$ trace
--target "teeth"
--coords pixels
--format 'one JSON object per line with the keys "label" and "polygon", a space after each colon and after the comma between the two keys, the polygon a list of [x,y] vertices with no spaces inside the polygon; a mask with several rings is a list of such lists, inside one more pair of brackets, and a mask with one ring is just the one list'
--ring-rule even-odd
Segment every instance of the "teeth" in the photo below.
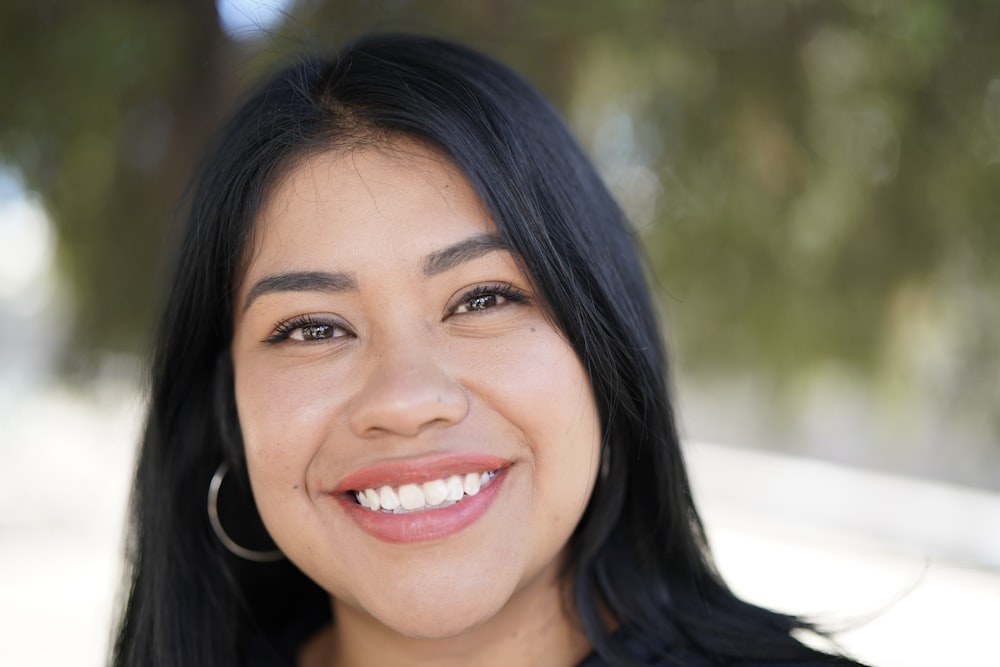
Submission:
{"label": "teeth", "polygon": [[399,496],[400,504],[403,509],[410,510],[421,508],[425,503],[424,493],[420,487],[414,484],[406,484],[399,487]]}
{"label": "teeth", "polygon": [[400,505],[399,499],[395,491],[389,486],[383,486],[379,491],[379,496],[381,507],[386,510],[396,510]]}
{"label": "teeth", "polygon": [[436,480],[422,484],[422,489],[424,498],[427,504],[433,507],[438,506],[446,500],[448,495],[448,484],[443,480]]}
{"label": "teeth", "polygon": [[456,475],[449,477],[446,483],[447,489],[447,493],[446,500],[451,501],[456,501],[461,500],[464,495],[464,490],[461,478]]}
{"label": "teeth", "polygon": [[474,473],[470,473],[464,476],[463,484],[464,492],[471,497],[479,493],[480,487],[480,478],[479,474]]}
{"label": "teeth", "polygon": [[378,511],[381,507],[380,494],[374,489],[366,489],[363,493],[368,502],[368,506],[370,509]]}
{"label": "teeth", "polygon": [[479,493],[480,489],[492,480],[498,471],[489,471],[481,473],[471,473],[433,480],[421,484],[409,483],[396,488],[387,485],[377,488],[370,488],[354,492],[358,503],[365,508],[375,511],[384,511],[392,513],[400,513],[438,507],[447,507],[467,496],[473,496]]}

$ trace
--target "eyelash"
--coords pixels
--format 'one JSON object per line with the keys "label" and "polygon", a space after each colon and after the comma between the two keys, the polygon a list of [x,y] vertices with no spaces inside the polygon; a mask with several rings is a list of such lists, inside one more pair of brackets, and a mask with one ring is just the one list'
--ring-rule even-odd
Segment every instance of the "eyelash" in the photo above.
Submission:
{"label": "eyelash", "polygon": [[[289,339],[292,333],[297,330],[307,327],[326,327],[347,331],[346,327],[338,323],[327,320],[318,319],[310,315],[304,315],[280,322],[276,324],[271,335],[264,339],[263,342],[268,343],[278,343]],[[306,343],[315,342],[319,342],[326,339],[313,339],[315,340],[297,341]]]}
{"label": "eyelash", "polygon": [[[502,306],[503,304],[495,304],[489,307],[470,308],[463,312],[459,312],[459,308],[470,305],[473,301],[487,297],[497,297],[512,303],[528,304],[531,298],[523,291],[508,283],[496,283],[476,286],[462,295],[457,302],[455,306],[450,309],[448,315],[461,315],[475,313]],[[275,325],[272,333],[261,342],[268,343],[278,343],[288,340],[295,331],[308,327],[327,327],[349,333],[348,329],[343,325],[333,321],[321,319],[311,315],[303,315],[279,322]],[[316,339],[296,342],[312,343],[324,341],[341,336],[334,335],[327,338]]]}
{"label": "eyelash", "polygon": [[[472,301],[486,297],[499,297],[513,303],[525,304],[530,302],[529,296],[523,291],[508,283],[494,283],[496,284],[479,285],[462,295],[450,314],[462,314],[480,312],[486,309],[480,308],[471,309],[463,313],[459,313],[458,308],[469,305]],[[502,303],[492,306],[497,307]]]}

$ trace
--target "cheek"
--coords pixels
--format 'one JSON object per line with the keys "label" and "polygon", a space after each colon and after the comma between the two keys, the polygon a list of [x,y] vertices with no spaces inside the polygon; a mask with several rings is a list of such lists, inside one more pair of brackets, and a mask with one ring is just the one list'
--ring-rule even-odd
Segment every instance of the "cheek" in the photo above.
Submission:
{"label": "cheek", "polygon": [[503,361],[481,374],[493,378],[497,384],[490,391],[493,407],[517,427],[530,453],[534,479],[531,492],[534,497],[534,506],[547,513],[546,522],[570,523],[570,531],[584,511],[597,476],[600,444],[600,422],[589,380],[573,349],[554,330],[537,330],[529,343],[520,346],[520,353],[498,355]]}
{"label": "cheek", "polygon": [[236,368],[235,387],[237,409],[251,478],[255,485],[280,481],[284,483],[301,484],[308,464],[321,444],[335,410],[337,396],[331,391],[329,379],[324,383],[322,374],[317,371],[299,369],[293,372],[259,363]]}
{"label": "cheek", "polygon": [[331,427],[337,397],[331,390],[330,378],[313,369],[299,368],[292,370],[265,363],[249,363],[235,368],[235,394],[250,482],[257,509],[272,538],[293,562],[300,563],[303,553],[317,547],[312,536],[320,534],[321,524],[310,499],[309,472]]}
{"label": "cheek", "polygon": [[584,457],[573,460],[585,461],[597,436],[596,432],[599,428],[597,411],[589,381],[580,362],[572,348],[554,331],[536,333],[536,340],[524,347],[524,353],[519,356],[510,354],[494,371],[507,385],[497,394],[517,403],[519,418],[528,434],[539,434],[546,446],[540,446],[536,454],[543,456],[573,449]]}

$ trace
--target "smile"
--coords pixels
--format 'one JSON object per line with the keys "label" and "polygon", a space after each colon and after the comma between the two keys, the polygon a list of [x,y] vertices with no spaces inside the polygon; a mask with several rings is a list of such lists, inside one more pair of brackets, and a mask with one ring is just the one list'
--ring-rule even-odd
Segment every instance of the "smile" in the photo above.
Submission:
{"label": "smile", "polygon": [[357,470],[344,478],[330,491],[329,496],[362,531],[381,541],[398,544],[433,541],[449,537],[465,530],[487,515],[489,509],[502,492],[513,465],[509,460],[486,453],[458,453],[450,452],[423,456],[419,458],[380,462]]}
{"label": "smile", "polygon": [[468,496],[475,496],[492,481],[498,471],[494,470],[479,473],[475,472],[427,481],[421,484],[410,483],[395,487],[387,485],[355,491],[356,500],[361,506],[374,511],[397,514],[444,508],[451,506]]}

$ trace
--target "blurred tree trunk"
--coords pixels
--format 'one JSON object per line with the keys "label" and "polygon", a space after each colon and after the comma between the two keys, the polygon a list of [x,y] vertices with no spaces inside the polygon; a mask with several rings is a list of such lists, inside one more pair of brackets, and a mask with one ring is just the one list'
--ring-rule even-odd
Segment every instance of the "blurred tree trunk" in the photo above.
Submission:
{"label": "blurred tree trunk", "polygon": [[74,311],[70,366],[87,365],[92,350],[143,351],[151,318],[159,306],[158,286],[152,276],[162,275],[164,242],[180,196],[201,149],[232,97],[231,45],[220,28],[214,3],[203,0],[181,0],[170,3],[13,3],[0,10],[3,63],[0,67],[0,88],[6,101],[0,107],[0,159],[19,168],[28,188],[41,193],[59,237],[59,265]]}

